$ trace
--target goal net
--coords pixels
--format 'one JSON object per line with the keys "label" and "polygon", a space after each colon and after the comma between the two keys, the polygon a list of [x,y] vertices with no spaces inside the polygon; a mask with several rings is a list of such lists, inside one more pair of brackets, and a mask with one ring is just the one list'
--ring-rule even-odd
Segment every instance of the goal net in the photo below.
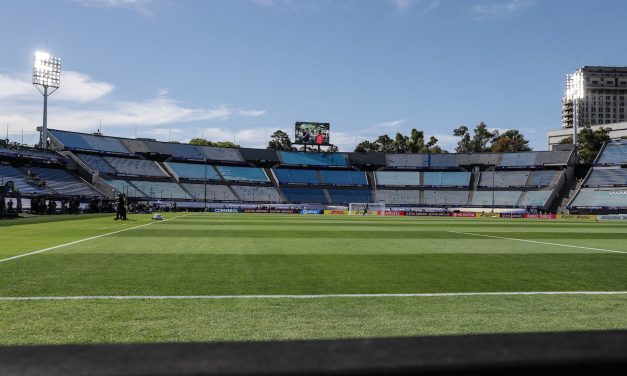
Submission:
{"label": "goal net", "polygon": [[348,214],[351,215],[385,215],[385,203],[349,203],[349,207]]}

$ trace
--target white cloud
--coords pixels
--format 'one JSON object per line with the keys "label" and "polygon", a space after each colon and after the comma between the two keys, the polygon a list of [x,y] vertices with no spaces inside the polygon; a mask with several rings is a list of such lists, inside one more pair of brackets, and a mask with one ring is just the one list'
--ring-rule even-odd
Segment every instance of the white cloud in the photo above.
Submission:
{"label": "white cloud", "polygon": [[[131,101],[117,100],[110,96],[114,89],[114,85],[106,82],[99,82],[82,73],[69,71],[62,76],[62,87],[50,97],[48,123],[50,128],[78,131],[91,131],[97,128],[101,121],[105,128],[117,128],[121,131],[136,126],[149,129],[141,132],[155,134],[163,134],[165,128],[170,133],[179,128],[168,128],[163,125],[185,123],[197,121],[221,121],[236,117],[244,118],[259,117],[265,114],[266,110],[255,110],[236,108],[223,104],[202,108],[191,108],[169,97],[167,89],[160,89],[156,97]],[[42,97],[29,82],[30,78],[27,74],[0,74],[0,124],[9,124],[11,129],[21,129],[32,131],[41,124],[42,110]]]}
{"label": "white cloud", "polygon": [[238,110],[238,114],[243,117],[257,117],[262,116],[267,112],[264,110],[240,110],[242,109]]}
{"label": "white cloud", "polygon": [[24,75],[17,77],[11,77],[7,75],[0,74],[0,99],[5,97],[8,98],[16,97],[20,97],[28,95],[32,95],[36,90],[29,81],[30,77],[28,75]]}
{"label": "white cloud", "polygon": [[112,92],[114,89],[114,85],[104,82],[99,82],[95,81],[90,77],[81,73],[73,71],[62,72],[61,85],[62,87],[54,97],[58,100],[80,102],[89,102],[99,99]]}
{"label": "white cloud", "polygon": [[400,12],[405,12],[409,10],[414,7],[417,7],[421,9],[420,12],[421,14],[425,14],[429,13],[439,7],[441,0],[390,0],[393,6]]}
{"label": "white cloud", "polygon": [[[62,73],[61,82],[62,89],[53,94],[56,100],[80,102],[89,102],[100,98],[114,91],[114,85],[104,82],[99,82],[84,74],[73,71],[66,71]],[[32,98],[36,92],[36,90],[31,83],[31,77],[26,74],[8,75],[0,73],[0,98],[11,98],[16,99],[27,98]]]}
{"label": "white cloud", "polygon": [[474,5],[470,11],[476,15],[478,19],[490,19],[514,16],[527,9],[535,3],[535,0],[493,0],[489,1],[483,1]]}
{"label": "white cloud", "polygon": [[116,8],[120,8],[125,9],[132,10],[136,11],[145,15],[150,15],[150,10],[149,6],[154,2],[151,0],[72,0],[86,7],[105,8],[109,9]]}
{"label": "white cloud", "polygon": [[403,124],[407,122],[407,119],[400,119],[398,120],[393,120],[375,124],[374,126],[377,127],[384,127],[389,128],[396,127]]}

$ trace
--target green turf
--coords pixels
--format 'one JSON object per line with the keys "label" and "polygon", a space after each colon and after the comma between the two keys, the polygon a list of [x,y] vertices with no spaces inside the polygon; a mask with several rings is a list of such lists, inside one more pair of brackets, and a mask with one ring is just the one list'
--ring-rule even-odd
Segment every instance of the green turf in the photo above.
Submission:
{"label": "green turf", "polygon": [[[149,216],[132,216],[130,222],[115,221],[109,216],[35,218],[0,222],[0,259],[116,231],[125,231],[0,263],[0,297],[135,295],[220,295],[412,293],[542,291],[627,291],[627,254],[561,246],[566,245],[627,252],[627,224],[611,223],[449,218],[405,218],[220,214],[166,215],[169,221],[150,224]],[[627,328],[627,295],[595,296],[519,296],[412,297],[252,300],[160,300],[0,301],[0,344],[190,341],[366,337],[474,333]],[[476,234],[537,241],[532,243],[507,239],[480,237]]]}

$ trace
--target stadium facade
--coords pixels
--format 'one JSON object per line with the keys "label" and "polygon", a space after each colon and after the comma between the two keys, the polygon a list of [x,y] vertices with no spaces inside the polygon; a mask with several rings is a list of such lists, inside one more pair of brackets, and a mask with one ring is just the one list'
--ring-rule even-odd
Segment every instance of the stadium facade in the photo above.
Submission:
{"label": "stadium facade", "polygon": [[12,181],[24,198],[45,197],[52,199],[79,197],[83,199],[113,199],[117,193],[125,193],[131,201],[150,202],[176,202],[179,207],[199,208],[244,205],[283,205],[314,208],[331,208],[357,202],[385,203],[386,207],[477,209],[541,211],[558,212],[568,208],[578,211],[612,212],[627,209],[627,141],[616,141],[604,146],[587,178],[574,189],[574,153],[571,145],[561,145],[550,151],[506,153],[434,154],[336,153],[298,152],[245,148],[232,149],[70,132],[52,129],[50,133],[51,150],[28,148],[0,147],[0,183]]}
{"label": "stadium facade", "polygon": [[14,180],[24,196],[62,197],[67,196],[95,197],[111,199],[119,192],[126,194],[131,200],[177,202],[180,207],[224,206],[238,204],[267,205],[295,205],[311,207],[345,206],[352,202],[384,202],[388,207],[467,208],[518,209],[532,211],[555,211],[566,197],[573,180],[574,153],[571,146],[563,146],[553,151],[513,153],[433,154],[339,153],[293,152],[246,148],[232,149],[124,138],[54,130],[50,130],[51,151],[0,149],[4,162],[0,171],[0,180]]}

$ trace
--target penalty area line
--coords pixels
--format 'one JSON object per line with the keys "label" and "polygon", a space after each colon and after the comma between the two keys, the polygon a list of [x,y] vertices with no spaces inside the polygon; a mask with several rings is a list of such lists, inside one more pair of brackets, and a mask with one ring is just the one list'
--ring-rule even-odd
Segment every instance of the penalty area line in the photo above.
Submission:
{"label": "penalty area line", "polygon": [[616,253],[627,254],[627,252],[623,251],[605,249],[589,247],[572,245],[557,243],[538,241],[526,239],[515,238],[490,235],[465,232],[449,230],[450,233],[469,235],[473,236],[509,240],[539,244],[564,247],[581,249],[598,251]]}
{"label": "penalty area line", "polygon": [[340,298],[417,298],[440,297],[464,297],[487,296],[523,296],[564,295],[627,295],[627,291],[534,291],[529,292],[464,292],[442,293],[408,293],[352,294],[306,294],[302,295],[288,294],[282,295],[278,294],[258,295],[186,295],[160,296],[156,295],[138,296],[44,296],[18,297],[0,297],[0,301],[59,301],[82,300],[219,300],[256,299],[260,300],[265,299],[317,299]]}
{"label": "penalty area line", "polygon": [[[6,262],[24,257],[30,256],[49,251],[68,246],[100,238],[135,229],[151,225],[159,222],[151,222],[136,226],[115,231],[86,238],[50,247],[27,253],[17,255],[2,259],[0,259],[0,263]],[[186,216],[188,215],[183,215],[164,220],[160,222],[165,222],[174,219]]]}

